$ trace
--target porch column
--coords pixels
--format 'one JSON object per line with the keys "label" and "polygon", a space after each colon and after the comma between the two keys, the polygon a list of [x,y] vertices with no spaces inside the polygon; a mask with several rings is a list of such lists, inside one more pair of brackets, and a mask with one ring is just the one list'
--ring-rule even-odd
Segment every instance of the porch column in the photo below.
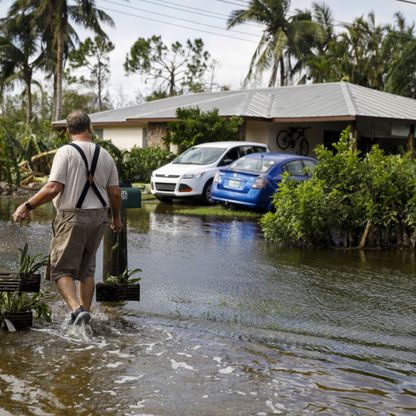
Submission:
{"label": "porch column", "polygon": [[413,157],[414,159],[414,143],[415,125],[413,124],[411,124],[407,140],[407,150],[410,154],[412,159]]}

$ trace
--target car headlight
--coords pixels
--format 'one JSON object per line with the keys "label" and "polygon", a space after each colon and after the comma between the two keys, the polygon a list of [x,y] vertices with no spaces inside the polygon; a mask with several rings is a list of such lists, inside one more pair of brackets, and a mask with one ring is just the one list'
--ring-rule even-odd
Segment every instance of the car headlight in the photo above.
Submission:
{"label": "car headlight", "polygon": [[198,178],[202,176],[204,172],[199,172],[201,173],[186,173],[182,175],[182,179],[191,179]]}

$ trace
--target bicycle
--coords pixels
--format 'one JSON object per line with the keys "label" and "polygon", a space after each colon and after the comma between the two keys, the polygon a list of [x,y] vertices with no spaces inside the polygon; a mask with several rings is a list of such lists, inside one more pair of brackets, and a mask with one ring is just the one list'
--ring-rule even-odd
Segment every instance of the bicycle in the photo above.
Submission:
{"label": "bicycle", "polygon": [[307,156],[309,152],[309,143],[306,138],[305,130],[311,127],[289,127],[288,129],[284,129],[278,132],[276,139],[276,143],[278,147],[284,150],[290,147],[294,148],[298,140],[299,142],[299,150],[296,154]]}

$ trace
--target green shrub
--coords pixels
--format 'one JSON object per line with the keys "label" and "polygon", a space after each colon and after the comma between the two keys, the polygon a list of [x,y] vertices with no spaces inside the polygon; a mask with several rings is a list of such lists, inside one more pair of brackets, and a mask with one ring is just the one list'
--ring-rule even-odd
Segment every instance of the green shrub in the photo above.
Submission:
{"label": "green shrub", "polygon": [[353,140],[349,138],[349,130],[346,130],[335,147],[335,154],[321,146],[315,149],[319,163],[315,169],[310,180],[300,183],[293,182],[287,177],[283,180],[273,200],[275,211],[264,215],[260,221],[267,240],[284,246],[306,246],[321,247],[335,244],[334,235],[342,236],[344,247],[363,247],[367,245],[378,247],[387,247],[392,245],[415,246],[416,233],[416,162],[408,155],[386,155],[376,145],[363,157],[355,148]]}
{"label": "green shrub", "polygon": [[124,152],[124,165],[126,178],[141,182],[149,182],[152,171],[171,161],[176,157],[172,152],[158,147],[142,148],[138,148],[135,146],[128,152]]}
{"label": "green shrub", "polygon": [[207,142],[241,140],[240,133],[240,129],[243,124],[243,119],[240,117],[235,117],[225,118],[220,116],[218,108],[207,112],[203,112],[197,107],[192,108],[178,108],[176,112],[177,120],[173,121],[168,124],[166,136],[163,139],[166,144],[174,144],[178,145],[179,153],[195,145]]}

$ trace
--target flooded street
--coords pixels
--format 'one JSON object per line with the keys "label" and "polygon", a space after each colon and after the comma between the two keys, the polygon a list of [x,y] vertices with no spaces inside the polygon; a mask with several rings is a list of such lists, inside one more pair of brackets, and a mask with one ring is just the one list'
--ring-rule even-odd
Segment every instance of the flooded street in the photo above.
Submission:
{"label": "flooded street", "polygon": [[[94,305],[91,333],[70,334],[64,324],[68,312],[50,282],[43,282],[43,288],[52,294],[53,324],[37,323],[31,330],[0,334],[0,416],[35,415],[181,415],[215,416],[254,415],[408,415],[416,413],[416,261],[414,253],[376,251],[361,253],[354,251],[282,250],[265,243],[256,220],[237,220],[184,216],[169,213],[171,207],[145,202],[142,209],[128,210],[128,246],[129,268],[142,268],[141,302],[115,306]],[[28,240],[33,253],[47,252],[51,234],[52,208],[48,206],[35,211],[32,222],[20,229],[9,221],[15,202],[0,198],[0,268],[12,268],[17,259],[17,248]],[[102,265],[101,249],[96,264]]]}

